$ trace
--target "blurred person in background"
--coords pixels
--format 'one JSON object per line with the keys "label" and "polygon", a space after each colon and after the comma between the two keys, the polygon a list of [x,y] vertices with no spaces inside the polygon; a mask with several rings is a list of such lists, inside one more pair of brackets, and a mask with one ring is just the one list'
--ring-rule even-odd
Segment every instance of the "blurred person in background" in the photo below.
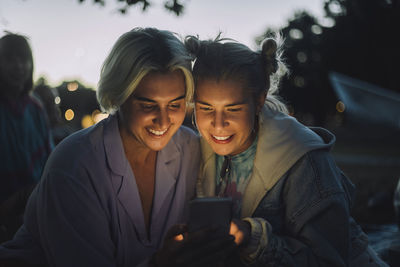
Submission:
{"label": "blurred person in background", "polygon": [[[107,267],[118,266],[204,266],[229,252],[235,246],[231,235],[211,240],[208,235],[213,229],[198,232],[183,240],[175,238],[185,232],[186,228],[180,224],[186,221],[188,200],[195,196],[195,186],[200,158],[198,136],[190,129],[182,125],[185,116],[186,104],[193,96],[193,81],[191,73],[191,59],[182,42],[171,32],[148,28],[136,28],[120,36],[103,64],[97,91],[97,97],[100,105],[110,116],[93,126],[70,135],[58,144],[48,161],[42,179],[29,198],[23,225],[12,240],[0,246],[0,266],[12,263],[74,267],[103,266]],[[211,248],[216,254],[207,253]]]}
{"label": "blurred person in background", "polygon": [[32,52],[26,37],[10,33],[6,33],[0,40],[0,241],[10,240],[22,223],[22,216],[27,199],[35,185],[39,180],[48,157],[53,147],[53,143],[46,114],[40,102],[31,95],[33,84],[33,72],[34,66]]}

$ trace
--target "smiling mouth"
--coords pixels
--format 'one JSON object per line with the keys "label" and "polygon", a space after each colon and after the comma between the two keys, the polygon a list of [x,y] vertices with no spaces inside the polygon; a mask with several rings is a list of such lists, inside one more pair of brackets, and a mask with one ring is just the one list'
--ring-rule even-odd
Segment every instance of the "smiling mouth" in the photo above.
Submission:
{"label": "smiling mouth", "polygon": [[221,141],[229,139],[231,136],[214,136],[213,134],[213,138],[214,138]]}
{"label": "smiling mouth", "polygon": [[156,130],[149,128],[147,129],[149,133],[150,133],[155,136],[159,137],[165,135],[169,128],[169,126],[167,129],[163,130]]}
{"label": "smiling mouth", "polygon": [[231,135],[221,136],[211,135],[212,138],[214,142],[219,143],[221,144],[230,142],[233,139],[231,138],[235,135]]}

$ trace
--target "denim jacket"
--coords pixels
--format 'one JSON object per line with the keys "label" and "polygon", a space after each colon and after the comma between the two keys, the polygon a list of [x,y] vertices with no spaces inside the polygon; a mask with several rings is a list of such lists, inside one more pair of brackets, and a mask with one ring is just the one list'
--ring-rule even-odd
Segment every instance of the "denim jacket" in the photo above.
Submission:
{"label": "denim jacket", "polygon": [[[386,266],[368,246],[367,237],[352,218],[350,212],[355,187],[336,165],[329,151],[334,143],[335,137],[323,128],[308,128],[299,123],[293,118],[281,113],[272,111],[265,107],[260,115],[259,138],[251,179],[244,193],[242,203],[242,218],[251,224],[251,235],[249,243],[241,249],[241,259],[246,265],[255,266]],[[213,196],[215,191],[215,155],[206,142],[202,139],[202,160],[197,187],[197,196]]]}

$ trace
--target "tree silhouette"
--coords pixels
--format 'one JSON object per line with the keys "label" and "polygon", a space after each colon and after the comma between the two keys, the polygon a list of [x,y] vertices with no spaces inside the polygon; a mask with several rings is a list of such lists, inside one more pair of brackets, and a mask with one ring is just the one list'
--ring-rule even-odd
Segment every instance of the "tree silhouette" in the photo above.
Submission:
{"label": "tree silhouette", "polygon": [[[129,8],[133,6],[140,5],[142,6],[142,11],[146,11],[151,5],[151,2],[150,2],[146,0],[108,0],[110,1],[104,0],[93,0],[93,3],[98,5],[105,6],[107,2],[109,2],[114,1],[118,3],[120,7],[119,6],[118,10],[121,14],[125,14],[128,12]],[[164,7],[166,10],[171,12],[178,16],[183,13],[184,9],[184,5],[179,2],[179,0],[168,0],[164,2]],[[87,0],[77,0],[81,3],[85,2]]]}
{"label": "tree silhouette", "polygon": [[[400,61],[400,42],[397,37],[398,27],[400,23],[400,8],[397,0],[324,0],[325,19],[330,21],[330,25],[316,19],[305,11],[296,13],[286,26],[279,29],[286,41],[286,51],[284,55],[291,70],[291,75],[282,81],[281,90],[281,95],[293,109],[294,115],[304,119],[306,124],[324,125],[327,119],[335,113],[336,98],[333,93],[328,80],[328,72],[335,71],[396,91],[400,91],[398,84],[398,69],[397,65]],[[275,30],[270,28],[255,41],[260,42],[264,37]],[[308,121],[306,114],[311,114],[313,119]]]}

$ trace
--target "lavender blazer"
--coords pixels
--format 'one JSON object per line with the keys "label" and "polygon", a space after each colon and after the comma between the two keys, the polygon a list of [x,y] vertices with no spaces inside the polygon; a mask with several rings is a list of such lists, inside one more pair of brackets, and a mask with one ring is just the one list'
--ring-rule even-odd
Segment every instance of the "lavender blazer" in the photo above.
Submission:
{"label": "lavender blazer", "polygon": [[0,248],[0,258],[20,258],[35,264],[45,264],[51,266],[108,266],[136,266],[144,263],[161,245],[166,232],[173,224],[185,222],[188,200],[194,196],[199,163],[199,139],[191,129],[182,126],[163,150],[157,153],[155,191],[151,219],[150,233],[147,237],[140,197],[134,175],[124,153],[116,116],[111,116],[91,128],[77,132],[59,144],[48,160],[40,183],[31,195],[25,214],[25,222],[12,241],[3,244]]}

